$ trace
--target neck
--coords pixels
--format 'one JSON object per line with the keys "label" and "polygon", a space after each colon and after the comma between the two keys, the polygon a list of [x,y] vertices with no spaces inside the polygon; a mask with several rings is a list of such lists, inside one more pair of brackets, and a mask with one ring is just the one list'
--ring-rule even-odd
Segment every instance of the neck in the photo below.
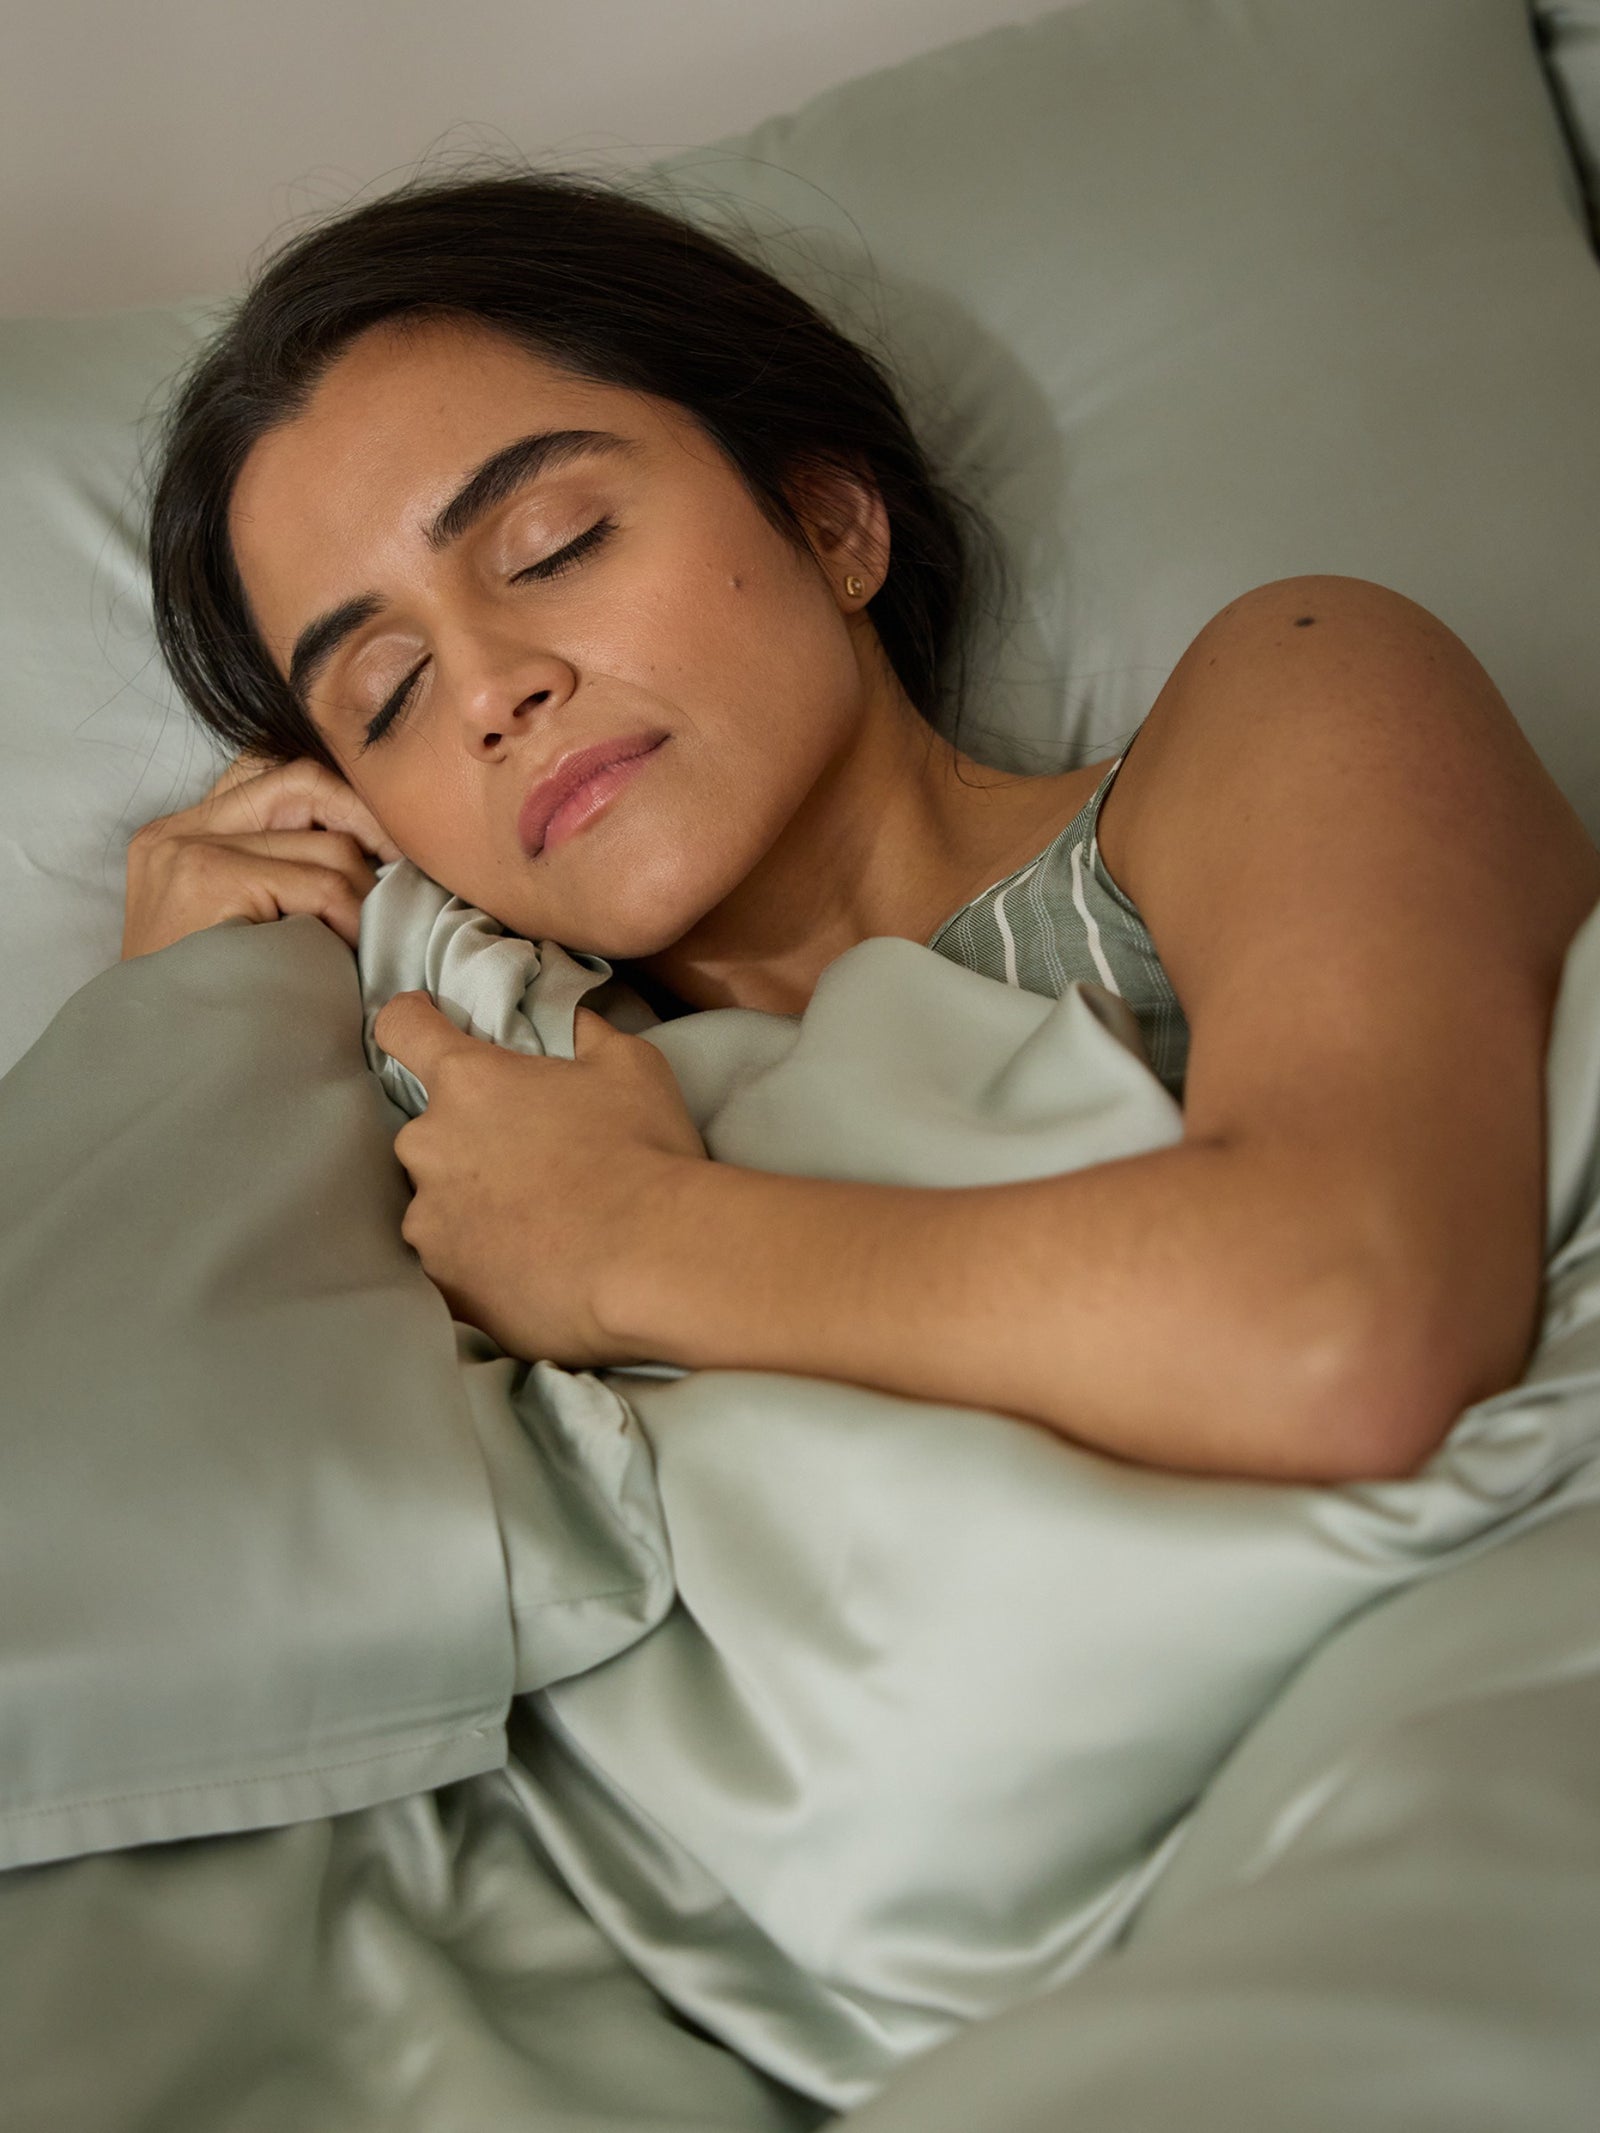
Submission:
{"label": "neck", "polygon": [[897,686],[882,695],[761,859],[738,886],[676,943],[631,967],[662,1012],[661,989],[689,1009],[740,1006],[781,1014],[802,1013],[824,968],[859,940],[887,934],[923,942],[962,904],[1033,855],[1070,817],[1085,771],[1033,778],[992,769],[963,754],[925,723]]}

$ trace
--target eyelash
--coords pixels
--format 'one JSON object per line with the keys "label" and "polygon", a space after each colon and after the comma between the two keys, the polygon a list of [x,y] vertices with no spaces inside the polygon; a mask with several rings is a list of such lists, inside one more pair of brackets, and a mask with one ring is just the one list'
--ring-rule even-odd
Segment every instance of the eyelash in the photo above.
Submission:
{"label": "eyelash", "polygon": [[[561,550],[514,574],[509,581],[514,586],[530,580],[541,582],[563,575],[604,542],[616,529],[616,521],[607,515]],[[364,748],[381,742],[402,713],[427,661],[423,660],[403,681],[365,728]]]}

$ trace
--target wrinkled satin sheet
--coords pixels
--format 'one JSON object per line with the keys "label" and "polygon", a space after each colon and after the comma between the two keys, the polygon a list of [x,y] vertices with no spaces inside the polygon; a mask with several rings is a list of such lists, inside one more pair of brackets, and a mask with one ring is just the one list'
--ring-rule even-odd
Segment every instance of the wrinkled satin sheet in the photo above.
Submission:
{"label": "wrinkled satin sheet", "polygon": [[[612,1656],[526,1697],[512,1725],[522,1808],[583,1905],[663,1996],[772,2076],[839,2109],[863,2102],[903,2063],[969,2024],[1073,1976],[1116,1939],[1182,1842],[1192,1806],[1239,1737],[1334,1626],[1394,1589],[1600,1492],[1600,1219],[1594,1190],[1600,1094],[1600,911],[1575,943],[1551,1049],[1550,1303],[1539,1353],[1523,1385],[1468,1411],[1421,1475],[1335,1489],[1178,1476],[1109,1459],[1007,1416],[907,1400],[829,1380],[730,1370],[579,1373],[535,1365],[542,1423],[571,1444],[606,1390],[649,1440],[659,1547],[671,1559],[675,1600],[657,1622],[620,1624]],[[866,940],[828,968],[802,1018],[726,1010],[659,1023],[602,959],[519,941],[400,862],[368,899],[361,954],[368,1054],[396,1105],[415,1113],[423,1092],[371,1039],[371,1019],[393,991],[424,986],[459,1026],[515,1048],[571,1057],[573,1011],[580,998],[665,1052],[713,1157],[756,1167],[870,1181],[955,1185],[1045,1175],[1166,1145],[1181,1137],[1180,1113],[1148,1069],[1123,1002],[1080,985],[1058,1002],[993,984],[901,939]],[[527,1525],[511,1532],[512,1574],[547,1543]]]}
{"label": "wrinkled satin sheet", "polygon": [[[1316,1813],[1268,1786],[1256,1853],[1190,1847],[1233,1745],[1292,1700],[1302,1662],[1355,1613],[1376,1621],[1499,1560],[1511,1535],[1595,1523],[1600,1368],[1600,910],[1570,952],[1550,1054],[1549,1275],[1542,1342],[1523,1385],[1466,1413],[1425,1473],[1406,1481],[1317,1490],[1167,1475],[1104,1458],[1014,1419],[774,1373],[524,1366],[448,1315],[396,1235],[405,1195],[391,1134],[422,1096],[369,1035],[383,998],[422,984],[463,1028],[567,1057],[580,999],[664,1050],[714,1155],[766,1168],[946,1185],[1044,1174],[1175,1141],[1181,1124],[1116,1000],[1085,986],[1056,1003],[993,984],[905,940],[865,941],[829,968],[803,1018],[725,1011],[659,1024],[602,960],[514,940],[400,863],[367,898],[359,964],[317,920],[219,927],[93,980],[0,1087],[0,1307],[11,1374],[0,1442],[0,1840],[0,2029],[8,2125],[124,2129],[657,2129],[813,2126],[838,2109],[932,2133],[931,2070],[948,2060],[994,2094],[988,2017],[1028,2035],[1043,2094],[1066,2096],[1051,1986],[1101,1992],[1168,1888],[1260,1874]],[[1362,1902],[1376,1916],[1411,1849]],[[1473,1848],[1458,1842],[1450,1873],[1465,1893]]]}

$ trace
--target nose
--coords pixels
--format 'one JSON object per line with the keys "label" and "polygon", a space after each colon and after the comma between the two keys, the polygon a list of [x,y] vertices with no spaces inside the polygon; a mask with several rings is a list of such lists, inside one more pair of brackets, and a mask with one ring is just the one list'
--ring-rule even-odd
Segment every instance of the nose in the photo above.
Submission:
{"label": "nose", "polygon": [[499,746],[508,730],[518,730],[525,714],[548,702],[552,692],[544,689],[532,693],[512,707],[508,715],[498,706],[490,706],[468,719],[469,744],[484,751],[491,751]]}
{"label": "nose", "polygon": [[475,754],[493,754],[509,739],[518,739],[539,725],[570,696],[577,683],[572,666],[553,654],[481,636],[451,648],[438,647],[441,664],[448,656],[454,695],[466,746]]}

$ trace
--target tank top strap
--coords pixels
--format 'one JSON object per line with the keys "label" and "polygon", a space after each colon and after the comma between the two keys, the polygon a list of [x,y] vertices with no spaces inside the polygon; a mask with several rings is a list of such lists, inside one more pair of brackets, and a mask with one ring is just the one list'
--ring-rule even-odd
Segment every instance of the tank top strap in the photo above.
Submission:
{"label": "tank top strap", "polygon": [[1046,847],[1007,875],[993,882],[944,920],[924,944],[932,948],[969,912],[1010,890],[1026,876],[1037,871],[1057,850],[1087,833],[1093,837],[1104,795],[1126,755],[1125,751],[1109,765],[1096,789],[1067,825],[1054,836]]}
{"label": "tank top strap", "polygon": [[1186,1068],[1188,1033],[1185,1017],[1137,906],[1109,873],[1099,846],[1099,824],[1105,801],[1133,745],[1133,740],[1104,769],[1093,793],[1068,824],[1032,860],[989,887],[945,921],[926,945],[948,958],[1015,986],[1058,997],[1073,980],[1092,981],[1128,1004],[1139,1023],[1152,1065],[1169,1090],[1180,1098]]}
{"label": "tank top strap", "polygon": [[1100,859],[1098,842],[1099,818],[1106,798],[1113,783],[1129,752],[1126,748],[1111,763],[1092,796],[1085,811],[1089,833],[1089,851],[1091,867],[1098,871],[1104,864]]}
{"label": "tank top strap", "polygon": [[1088,806],[1087,868],[1091,877],[1114,902],[1120,911],[1148,938],[1142,916],[1133,900],[1112,877],[1100,849],[1099,838],[1100,820],[1111,786],[1139,737],[1137,731],[1128,744],[1110,765]]}

